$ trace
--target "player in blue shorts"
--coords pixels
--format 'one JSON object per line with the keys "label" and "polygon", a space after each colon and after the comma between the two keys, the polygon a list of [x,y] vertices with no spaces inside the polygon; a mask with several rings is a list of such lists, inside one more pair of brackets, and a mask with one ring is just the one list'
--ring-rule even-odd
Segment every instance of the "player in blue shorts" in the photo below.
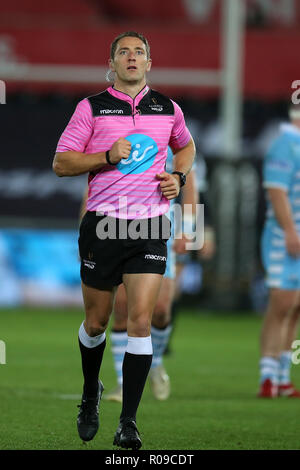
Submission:
{"label": "player in blue shorts", "polygon": [[260,384],[259,397],[273,398],[279,396],[300,397],[300,392],[296,390],[291,381],[290,372],[292,353],[292,344],[296,337],[297,333],[300,308],[300,166],[300,107],[293,105],[289,111],[291,123],[282,124],[279,135],[272,144],[265,158],[263,172],[263,184],[267,191],[267,211],[265,224],[262,237],[262,258],[266,274],[266,282],[269,289],[269,301],[261,332]]}

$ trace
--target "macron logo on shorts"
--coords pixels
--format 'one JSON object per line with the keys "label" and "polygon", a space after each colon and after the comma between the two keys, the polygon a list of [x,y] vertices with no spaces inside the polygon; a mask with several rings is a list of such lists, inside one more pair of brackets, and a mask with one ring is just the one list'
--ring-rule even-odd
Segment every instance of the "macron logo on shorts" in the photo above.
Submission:
{"label": "macron logo on shorts", "polygon": [[155,255],[150,254],[146,254],[145,257],[145,259],[149,259],[159,261],[166,261],[166,257],[165,256]]}

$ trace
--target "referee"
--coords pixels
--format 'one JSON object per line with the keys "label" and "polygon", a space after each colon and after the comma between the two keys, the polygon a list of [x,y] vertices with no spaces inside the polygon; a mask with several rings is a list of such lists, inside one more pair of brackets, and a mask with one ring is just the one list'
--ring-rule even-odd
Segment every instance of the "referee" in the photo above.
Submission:
{"label": "referee", "polygon": [[[194,160],[195,148],[193,140],[185,124],[183,114],[179,106],[169,98],[149,88],[146,83],[146,74],[151,68],[150,48],[147,39],[141,34],[131,31],[119,35],[111,44],[109,67],[114,76],[114,84],[104,91],[80,101],[59,141],[53,163],[54,172],[59,176],[75,176],[88,173],[89,189],[86,214],[81,222],[79,242],[82,288],[85,311],[85,319],[78,330],[84,382],[82,399],[77,420],[77,425],[80,438],[86,442],[94,438],[99,426],[98,410],[103,388],[99,374],[106,342],[105,333],[113,306],[117,286],[123,282],[128,300],[128,343],[123,363],[123,400],[120,422],[114,437],[113,444],[124,448],[139,449],[142,444],[136,424],[136,415],[152,360],[151,319],[165,269],[167,252],[166,243],[169,236],[168,219],[164,214],[169,210],[169,200],[177,197]],[[168,144],[174,152],[174,171],[171,175],[165,171]]]}

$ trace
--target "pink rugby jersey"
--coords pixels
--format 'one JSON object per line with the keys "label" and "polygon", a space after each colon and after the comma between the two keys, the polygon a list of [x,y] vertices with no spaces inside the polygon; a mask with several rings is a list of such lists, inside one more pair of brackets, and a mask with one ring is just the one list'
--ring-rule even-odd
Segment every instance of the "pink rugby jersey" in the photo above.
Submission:
{"label": "pink rugby jersey", "polygon": [[129,219],[155,217],[169,211],[169,202],[162,194],[160,187],[160,181],[156,178],[156,174],[165,171],[168,145],[175,149],[184,147],[190,140],[191,136],[186,126],[183,114],[179,106],[169,98],[145,86],[134,99],[128,95],[111,87],[103,92],[80,101],[58,143],[56,152],[76,151],[87,154],[109,151],[116,140],[121,137],[125,138],[131,142],[131,152],[128,159],[123,159],[115,166],[107,164],[97,171],[89,174],[89,187],[87,205],[87,211],[93,211],[114,217]]}

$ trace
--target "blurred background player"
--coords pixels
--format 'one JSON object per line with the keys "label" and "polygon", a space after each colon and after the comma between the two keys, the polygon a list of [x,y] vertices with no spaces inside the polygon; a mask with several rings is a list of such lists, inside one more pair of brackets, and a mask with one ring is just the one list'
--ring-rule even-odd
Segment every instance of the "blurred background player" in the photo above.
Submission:
{"label": "blurred background player", "polygon": [[[176,324],[177,316],[181,309],[180,302],[181,297],[186,293],[191,294],[195,292],[199,293],[203,286],[203,273],[206,264],[212,260],[216,252],[215,231],[212,221],[208,195],[207,166],[202,155],[198,152],[193,166],[194,188],[196,195],[196,200],[204,205],[204,243],[202,248],[197,251],[186,251],[186,240],[185,236],[174,239],[173,248],[176,254],[176,261],[175,292],[172,304],[171,313],[171,318],[172,328],[169,337],[169,341],[165,350],[165,355],[172,352],[171,344]],[[185,199],[188,189],[182,191],[177,200]]]}
{"label": "blurred background player", "polygon": [[[172,209],[174,201],[170,202],[170,210],[168,215],[172,221],[172,236],[167,243],[168,253],[166,270],[162,282],[157,302],[152,317],[151,333],[153,350],[153,356],[149,376],[152,393],[157,400],[166,400],[170,394],[170,379],[163,364],[163,356],[172,330],[171,315],[171,308],[175,293],[175,277],[176,273],[174,243],[178,242],[178,246],[181,252],[186,251],[185,245],[188,240],[185,235],[190,235],[192,227],[188,233],[182,234],[180,238],[174,240],[174,223]],[[128,316],[127,307],[127,298],[125,289],[122,283],[118,288],[113,311],[114,312],[112,329],[110,337],[113,357],[117,380],[117,387],[102,397],[110,401],[122,402],[122,383],[123,379],[122,370],[122,366],[128,340],[127,331],[127,320]],[[198,197],[195,172],[193,168],[187,177],[185,185],[182,190],[182,204],[190,204],[192,207],[192,212],[195,217]],[[173,154],[169,146],[166,167],[166,171],[171,173],[173,168]],[[81,220],[86,210],[86,203],[88,190],[86,190],[81,207],[80,216]],[[188,224],[184,223],[184,228],[189,229]]]}
{"label": "blurred background player", "polygon": [[300,222],[299,218],[300,202],[300,107],[292,105],[289,110],[290,123],[282,124],[279,137],[275,139],[266,156],[264,164],[263,184],[267,191],[267,214],[262,239],[262,257],[267,277],[266,282],[270,290],[266,315],[263,324],[261,335],[260,385],[259,397],[273,398],[279,396],[300,397],[300,393],[293,385],[290,378],[291,356],[291,349],[292,343],[296,337],[298,329],[300,302]]}

